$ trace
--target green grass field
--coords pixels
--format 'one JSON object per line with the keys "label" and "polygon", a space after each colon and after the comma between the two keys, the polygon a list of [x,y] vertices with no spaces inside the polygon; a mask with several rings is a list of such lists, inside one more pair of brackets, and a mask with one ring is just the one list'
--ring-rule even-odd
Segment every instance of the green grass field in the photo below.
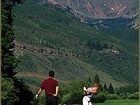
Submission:
{"label": "green grass field", "polygon": [[109,100],[104,103],[93,103],[93,105],[139,105],[139,100],[134,100],[125,99],[121,100]]}
{"label": "green grass field", "polygon": [[[122,99],[118,100],[109,100],[104,103],[92,103],[92,105],[140,105],[140,101],[139,100],[135,100],[125,99]],[[75,105],[77,105],[76,103]]]}

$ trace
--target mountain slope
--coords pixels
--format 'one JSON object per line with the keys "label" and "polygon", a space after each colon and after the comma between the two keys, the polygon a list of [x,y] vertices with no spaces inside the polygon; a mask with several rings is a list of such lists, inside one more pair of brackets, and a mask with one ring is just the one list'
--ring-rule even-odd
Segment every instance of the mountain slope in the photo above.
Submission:
{"label": "mountain slope", "polygon": [[87,1],[83,0],[41,0],[42,5],[43,4],[47,3],[51,3],[55,5],[57,5],[63,8],[67,8],[69,7],[74,14],[82,18],[82,17],[85,18],[92,18],[90,17],[97,19],[113,18],[118,17],[132,17],[136,15],[138,11],[138,2],[140,1],[136,0],[122,0],[124,1],[120,0],[85,0]]}
{"label": "mountain slope", "polygon": [[[58,79],[62,81],[68,81],[74,79],[80,79],[85,80],[89,78],[89,75],[92,79],[96,73],[100,75],[101,81],[107,83],[111,82],[115,87],[122,86],[122,83],[138,83],[137,79],[138,77],[138,52],[137,54],[138,48],[138,30],[123,30],[119,29],[114,32],[110,31],[104,31],[93,29],[93,27],[83,24],[66,11],[53,5],[49,4],[44,5],[40,4],[40,0],[29,0],[23,4],[19,5],[14,8],[14,13],[15,17],[14,26],[16,38],[16,50],[15,54],[21,61],[17,70],[18,72],[17,76],[21,77],[29,83],[34,83],[39,84],[39,80],[45,76],[46,76],[49,70],[54,70]],[[34,73],[38,75],[34,79],[33,75]],[[32,75],[25,75],[24,72],[30,74]]]}
{"label": "mountain slope", "polygon": [[[98,29],[106,28],[108,29],[112,28],[112,29],[120,27],[123,28],[133,28],[138,27],[138,21],[135,21],[138,19],[134,19],[138,17],[138,7],[139,1],[137,0],[40,0],[40,4],[42,5],[45,4],[50,3],[58,7],[66,10],[72,13],[76,18],[80,19],[81,22],[89,24],[93,26]],[[112,27],[113,24],[115,24],[116,25]]]}

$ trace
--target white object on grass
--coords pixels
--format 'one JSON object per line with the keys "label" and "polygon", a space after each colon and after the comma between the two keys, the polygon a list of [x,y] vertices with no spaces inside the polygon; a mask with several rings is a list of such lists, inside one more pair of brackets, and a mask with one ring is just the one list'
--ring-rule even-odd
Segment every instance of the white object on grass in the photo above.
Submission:
{"label": "white object on grass", "polygon": [[37,99],[38,98],[38,94],[36,94],[35,98]]}

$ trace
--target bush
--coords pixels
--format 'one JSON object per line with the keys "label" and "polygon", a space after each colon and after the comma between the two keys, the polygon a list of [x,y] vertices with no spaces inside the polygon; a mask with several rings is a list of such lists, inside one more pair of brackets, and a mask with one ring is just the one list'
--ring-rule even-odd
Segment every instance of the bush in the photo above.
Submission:
{"label": "bush", "polygon": [[107,97],[107,99],[111,100],[118,99],[121,97],[116,94],[108,94]]}
{"label": "bush", "polygon": [[35,99],[33,103],[31,104],[36,105],[45,105],[46,104],[45,101],[46,101],[45,96],[41,96],[43,97],[38,97],[38,99]]}
{"label": "bush", "polygon": [[60,101],[60,103],[65,104],[81,104],[82,103],[83,93],[83,86],[87,85],[84,83],[86,82],[75,80],[77,81],[73,80],[75,81],[71,81],[71,82],[67,84],[63,84],[61,87],[60,94],[59,93],[60,97],[59,95]]}
{"label": "bush", "polygon": [[1,100],[3,101],[1,101],[3,105],[13,105],[15,101],[16,103],[17,99],[15,92],[15,91],[14,87],[15,89],[14,85],[13,80],[9,78],[2,78],[1,89],[2,90],[1,93]]}
{"label": "bush", "polygon": [[94,103],[102,103],[106,101],[107,99],[106,95],[104,94],[106,93],[100,92],[99,93],[91,98],[91,101]]}
{"label": "bush", "polygon": [[135,93],[129,95],[128,98],[131,99],[139,99],[139,92],[135,92]]}
{"label": "bush", "polygon": [[65,96],[64,94],[61,100],[62,103],[64,104],[68,103],[71,97],[71,94],[66,94]]}
{"label": "bush", "polygon": [[61,103],[66,104],[81,104],[82,102],[83,95],[82,95],[80,91],[73,91],[72,93],[64,95],[63,96],[61,100]]}

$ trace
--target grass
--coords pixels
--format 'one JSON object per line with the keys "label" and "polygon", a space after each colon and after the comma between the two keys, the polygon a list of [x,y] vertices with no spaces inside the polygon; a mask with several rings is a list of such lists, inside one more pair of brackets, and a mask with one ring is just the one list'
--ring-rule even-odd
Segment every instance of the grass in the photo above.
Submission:
{"label": "grass", "polygon": [[139,105],[139,101],[137,100],[131,100],[127,99],[123,99],[121,100],[109,100],[104,103],[98,103],[93,105]]}
{"label": "grass", "polygon": [[[109,100],[104,103],[91,103],[94,105],[139,105],[139,100],[135,100],[125,99],[120,99],[118,100]],[[79,104],[75,104],[73,105],[77,105]]]}

